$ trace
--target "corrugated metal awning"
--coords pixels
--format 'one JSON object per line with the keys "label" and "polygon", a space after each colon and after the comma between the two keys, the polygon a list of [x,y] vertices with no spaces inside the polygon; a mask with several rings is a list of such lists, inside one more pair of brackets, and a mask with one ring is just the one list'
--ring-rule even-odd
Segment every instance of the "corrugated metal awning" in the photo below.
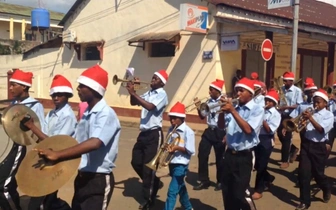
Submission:
{"label": "corrugated metal awning", "polygon": [[161,32],[153,33],[155,32],[141,34],[129,40],[128,41],[129,45],[133,44],[131,43],[142,42],[163,42],[176,41],[175,37],[176,38],[180,39],[181,35],[180,34],[180,30],[174,30],[176,31],[171,31]]}

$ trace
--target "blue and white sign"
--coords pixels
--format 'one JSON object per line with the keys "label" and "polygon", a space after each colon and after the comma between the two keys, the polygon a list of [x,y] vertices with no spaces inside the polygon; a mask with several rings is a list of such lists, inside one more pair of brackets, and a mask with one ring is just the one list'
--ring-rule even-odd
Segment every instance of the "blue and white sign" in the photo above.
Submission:
{"label": "blue and white sign", "polygon": [[268,0],[268,9],[275,9],[277,8],[288,7],[292,5],[292,0]]}
{"label": "blue and white sign", "polygon": [[240,47],[240,45],[239,36],[222,36],[221,39],[221,46],[220,44],[221,51],[234,51],[239,49]]}
{"label": "blue and white sign", "polygon": [[207,32],[208,20],[208,8],[203,6],[199,6],[190,4],[181,4],[180,7],[180,26],[181,30],[185,30],[187,31],[205,33]]}

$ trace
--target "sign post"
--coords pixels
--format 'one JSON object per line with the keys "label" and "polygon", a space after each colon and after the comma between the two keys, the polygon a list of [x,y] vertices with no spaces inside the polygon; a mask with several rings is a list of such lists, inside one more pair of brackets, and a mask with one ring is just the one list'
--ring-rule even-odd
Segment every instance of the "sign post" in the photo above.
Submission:
{"label": "sign post", "polygon": [[268,61],[272,58],[273,54],[273,45],[271,40],[270,39],[266,39],[262,42],[261,49],[261,54],[262,58],[266,61]]}
{"label": "sign post", "polygon": [[299,4],[300,0],[268,0],[268,9],[275,9],[284,7],[293,6],[294,4],[293,13],[293,23],[292,46],[291,65],[291,73],[292,71],[295,75],[296,73],[296,65],[298,37],[298,32],[299,12]]}

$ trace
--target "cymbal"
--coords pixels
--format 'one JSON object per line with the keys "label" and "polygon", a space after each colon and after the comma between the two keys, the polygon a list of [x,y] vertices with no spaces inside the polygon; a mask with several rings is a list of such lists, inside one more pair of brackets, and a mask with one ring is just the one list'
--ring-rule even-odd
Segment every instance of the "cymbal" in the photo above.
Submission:
{"label": "cymbal", "polygon": [[[71,159],[58,162],[54,163],[39,155],[37,151],[33,151],[28,152],[26,156],[23,160],[18,170],[16,177],[18,186],[23,193],[29,196],[34,197],[38,197],[42,196],[47,195],[56,191],[66,184],[78,170],[81,158]],[[78,144],[76,140],[70,136],[64,135],[58,135],[47,138],[36,145],[34,149],[44,149],[49,148],[55,151],[57,151],[74,146]]]}
{"label": "cymbal", "polygon": [[4,129],[6,133],[9,137],[11,139],[16,143],[22,145],[28,145],[35,144],[35,143],[38,139],[38,138],[33,132],[21,125],[21,121],[24,116],[26,115],[30,115],[33,119],[35,126],[41,129],[39,118],[37,116],[35,112],[28,107],[22,104],[15,104],[8,107],[3,111],[1,119],[2,124]]}
{"label": "cymbal", "polygon": [[7,136],[3,128],[3,127],[0,126],[0,138],[1,136],[0,145],[0,165],[8,155],[11,150],[13,147],[14,142],[8,137]]}

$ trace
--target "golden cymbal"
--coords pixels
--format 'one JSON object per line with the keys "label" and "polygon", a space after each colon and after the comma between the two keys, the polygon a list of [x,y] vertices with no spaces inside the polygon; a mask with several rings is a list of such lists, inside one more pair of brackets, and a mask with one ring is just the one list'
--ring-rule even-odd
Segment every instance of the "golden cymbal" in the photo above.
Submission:
{"label": "golden cymbal", "polygon": [[35,126],[41,129],[40,123],[39,119],[34,111],[33,111],[28,107],[22,104],[15,104],[8,107],[3,111],[1,119],[2,124],[4,129],[6,133],[9,137],[11,139],[16,143],[22,145],[28,145],[35,144],[35,143],[38,139],[39,138],[28,129],[24,127],[21,123],[22,118],[26,115],[32,116]]}
{"label": "golden cymbal", "polygon": [[2,139],[1,138],[0,145],[0,165],[3,162],[10,152],[13,147],[14,142],[7,137],[5,132],[3,128],[3,127],[0,126],[0,135]]}
{"label": "golden cymbal", "polygon": [[[56,162],[49,161],[44,157],[39,155],[37,151],[33,151],[28,152],[26,156],[23,160],[18,170],[16,177],[19,189],[28,196],[37,197],[43,196],[52,193],[56,191],[66,184],[78,170],[81,158],[72,159]],[[45,149],[49,148],[55,151],[57,151],[74,146],[78,144],[76,140],[70,136],[64,135],[58,135],[47,138],[39,143],[33,148],[38,149]]]}

